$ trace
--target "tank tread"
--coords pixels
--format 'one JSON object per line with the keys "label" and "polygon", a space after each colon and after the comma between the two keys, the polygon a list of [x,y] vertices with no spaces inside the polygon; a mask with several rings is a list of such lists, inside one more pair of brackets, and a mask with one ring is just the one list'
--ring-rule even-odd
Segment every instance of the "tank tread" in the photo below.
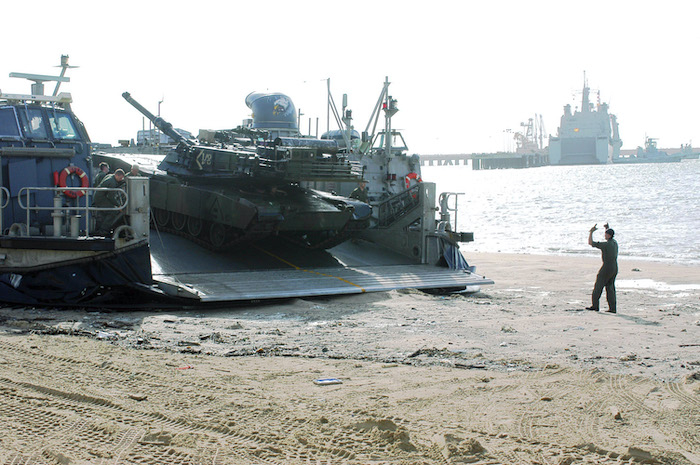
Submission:
{"label": "tank tread", "polygon": [[366,222],[348,222],[343,229],[324,239],[322,238],[317,241],[306,239],[299,239],[289,235],[284,236],[286,240],[299,246],[309,249],[330,249],[352,238],[356,232],[366,229]]}
{"label": "tank tread", "polygon": [[[186,229],[179,229],[172,227],[170,221],[165,225],[159,225],[155,220],[155,211],[151,216],[151,223],[157,231],[166,232],[183,237],[192,242],[204,248],[214,251],[221,251],[229,249],[243,243],[261,239],[274,233],[274,224],[268,224],[254,223],[251,227],[244,231],[240,230],[230,234],[231,238],[219,245],[212,244],[212,242],[190,234]],[[222,225],[226,232],[233,230],[230,226]],[[204,223],[211,226],[211,222]]]}

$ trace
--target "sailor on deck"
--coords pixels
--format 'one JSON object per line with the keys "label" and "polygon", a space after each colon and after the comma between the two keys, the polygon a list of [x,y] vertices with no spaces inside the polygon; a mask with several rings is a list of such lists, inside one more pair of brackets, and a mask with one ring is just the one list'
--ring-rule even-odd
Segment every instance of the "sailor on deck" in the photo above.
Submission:
{"label": "sailor on deck", "polygon": [[109,164],[105,162],[101,162],[99,165],[99,171],[95,177],[93,183],[93,187],[99,187],[100,184],[109,173],[110,169]]}
{"label": "sailor on deck", "polygon": [[134,176],[138,176],[139,174],[139,168],[138,164],[133,164],[130,169],[130,172],[126,174],[126,177]]}
{"label": "sailor on deck", "polygon": [[[118,220],[124,216],[122,210],[109,210],[107,211],[95,211],[96,225],[96,229],[95,234],[100,235],[107,236],[113,229]],[[93,206],[103,208],[124,206],[124,194],[118,191],[106,191],[98,190],[94,198]],[[124,188],[126,183],[124,178],[125,176],[123,169],[117,169],[114,174],[110,174],[106,176],[99,186],[101,188]]]}
{"label": "sailor on deck", "polygon": [[360,181],[357,188],[352,191],[349,197],[360,201],[368,204],[368,192],[366,188],[366,181]]}

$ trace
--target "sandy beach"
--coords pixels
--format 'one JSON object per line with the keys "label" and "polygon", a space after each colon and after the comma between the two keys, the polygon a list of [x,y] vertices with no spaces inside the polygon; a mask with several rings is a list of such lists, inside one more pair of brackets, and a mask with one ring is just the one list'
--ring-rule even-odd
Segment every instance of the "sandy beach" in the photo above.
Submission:
{"label": "sandy beach", "polygon": [[440,296],[411,290],[332,298],[299,299],[231,308],[121,312],[0,308],[0,464],[439,464],[521,464],[700,463],[700,267],[620,259],[617,314],[586,311],[600,258],[465,253],[472,265],[497,283],[472,294]]}

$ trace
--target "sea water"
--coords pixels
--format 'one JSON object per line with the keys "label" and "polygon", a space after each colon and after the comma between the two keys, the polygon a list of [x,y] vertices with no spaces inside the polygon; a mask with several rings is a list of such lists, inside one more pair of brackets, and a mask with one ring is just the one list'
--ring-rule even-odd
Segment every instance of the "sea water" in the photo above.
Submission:
{"label": "sea water", "polygon": [[599,256],[599,252],[587,244],[588,230],[597,223],[599,230],[594,233],[594,241],[604,241],[603,224],[609,223],[619,244],[619,256],[680,263],[700,264],[700,160],[684,160],[680,163],[620,164],[572,166],[551,166],[522,169],[472,170],[471,166],[422,166],[422,179],[437,183],[437,192],[459,192],[457,230],[474,232],[475,241],[464,245],[462,249],[468,258],[469,251],[514,253]]}

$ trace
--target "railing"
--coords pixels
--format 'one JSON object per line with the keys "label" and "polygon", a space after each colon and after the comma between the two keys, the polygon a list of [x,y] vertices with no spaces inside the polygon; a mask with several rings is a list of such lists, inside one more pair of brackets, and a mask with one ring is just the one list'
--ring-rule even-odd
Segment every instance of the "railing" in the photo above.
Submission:
{"label": "railing", "polygon": [[[453,242],[471,242],[475,239],[472,232],[459,232],[457,223],[458,219],[458,197],[465,194],[463,193],[448,192],[440,194],[439,201],[440,220],[437,225],[437,232],[448,236]],[[454,213],[454,224],[452,221],[452,213]],[[455,200],[451,204],[451,199]]]}
{"label": "railing", "polygon": [[[464,193],[446,192],[440,194],[439,198],[440,216],[440,221],[446,224],[442,227],[449,228],[453,231],[458,231],[457,223],[458,219],[458,199],[460,195],[465,195]],[[452,226],[451,213],[454,213],[454,224]],[[454,203],[450,204],[450,199],[454,199]]]}
{"label": "railing", "polygon": [[[51,211],[51,214],[54,219],[61,218],[65,212],[85,212],[85,232],[88,237],[90,234],[90,212],[103,211],[118,211],[124,209],[128,204],[128,195],[124,189],[118,188],[73,187],[69,190],[65,187],[27,187],[20,189],[17,200],[20,207],[26,211],[26,228],[27,234],[29,234],[31,222],[31,213],[41,211]],[[119,197],[122,201],[119,205],[112,207],[96,207],[91,205],[91,200],[95,193],[100,191],[105,192],[119,192]],[[54,206],[46,206],[32,205],[32,195],[42,191],[47,191],[54,192]],[[57,194],[69,191],[82,191],[85,195],[76,197],[76,205],[63,205],[63,197]],[[4,204],[0,205],[0,210],[6,206],[9,199],[9,193],[6,188],[2,188],[8,199]],[[54,220],[54,235],[57,234],[56,227],[58,224]],[[0,215],[0,226],[2,217]]]}
{"label": "railing", "polygon": [[408,189],[387,199],[381,203],[375,206],[378,216],[378,227],[384,227],[389,226],[407,213],[412,210],[420,204],[420,183]]}

